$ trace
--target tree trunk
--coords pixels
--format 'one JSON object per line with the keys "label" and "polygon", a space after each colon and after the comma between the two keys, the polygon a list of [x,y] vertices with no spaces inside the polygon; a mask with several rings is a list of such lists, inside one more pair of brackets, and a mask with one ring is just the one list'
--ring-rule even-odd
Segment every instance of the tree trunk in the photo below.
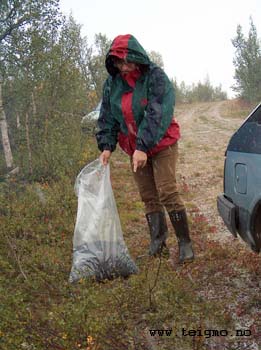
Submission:
{"label": "tree trunk", "polygon": [[35,97],[33,91],[31,95],[32,101],[32,106],[33,116],[36,117],[37,109],[36,108]]}
{"label": "tree trunk", "polygon": [[21,125],[20,119],[20,115],[17,111],[16,116],[16,121],[17,129],[20,129]]}
{"label": "tree trunk", "polygon": [[29,168],[29,172],[31,176],[33,172],[32,159],[32,152],[30,143],[30,139],[29,124],[29,115],[27,111],[26,113],[25,125],[26,129],[26,136],[27,146],[28,154]]}
{"label": "tree trunk", "polygon": [[0,125],[2,140],[3,148],[5,157],[6,165],[8,169],[12,169],[14,166],[13,158],[9,139],[8,132],[8,127],[5,112],[3,107],[2,92],[2,81],[0,77]]}

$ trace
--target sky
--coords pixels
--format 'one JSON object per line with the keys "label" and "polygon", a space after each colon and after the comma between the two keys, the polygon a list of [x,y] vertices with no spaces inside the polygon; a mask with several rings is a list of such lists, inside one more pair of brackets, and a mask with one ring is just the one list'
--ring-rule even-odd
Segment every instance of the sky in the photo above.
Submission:
{"label": "sky", "polygon": [[235,55],[235,50],[231,42],[236,35],[237,26],[240,24],[247,38],[249,30],[250,16],[252,17],[259,38],[261,38],[261,0],[131,0],[127,1],[121,0],[60,0],[60,9],[67,17],[71,12],[76,22],[82,25],[82,35],[87,37],[89,45],[93,44],[94,36],[99,33],[104,34],[111,40],[120,34],[133,34],[146,51],[155,51],[160,53],[163,59],[165,71],[170,78],[176,79],[179,85],[183,80],[187,86],[199,82],[203,82],[208,77],[213,87],[221,85],[223,90],[227,92],[230,99],[235,96],[231,86],[235,84],[233,59]]}

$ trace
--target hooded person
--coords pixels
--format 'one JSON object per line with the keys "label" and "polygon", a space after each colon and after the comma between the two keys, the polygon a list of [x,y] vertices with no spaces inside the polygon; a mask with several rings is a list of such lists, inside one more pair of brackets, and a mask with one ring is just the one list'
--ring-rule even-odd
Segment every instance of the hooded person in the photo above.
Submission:
{"label": "hooded person", "polygon": [[179,263],[194,260],[194,254],[190,237],[188,221],[184,204],[177,187],[176,178],[176,166],[178,155],[178,141],[180,137],[180,130],[179,125],[173,115],[175,100],[173,85],[163,70],[151,61],[143,48],[134,36],[129,34],[116,36],[106,56],[105,64],[109,75],[104,84],[102,101],[98,124],[99,130],[96,134],[98,147],[101,152],[100,161],[106,165],[117,144],[130,156],[134,178],[145,206],[145,215],[148,223],[151,240],[149,250],[150,255],[158,255],[166,245],[166,241],[168,233],[165,212],[165,208],[168,213],[177,237],[179,248]]}

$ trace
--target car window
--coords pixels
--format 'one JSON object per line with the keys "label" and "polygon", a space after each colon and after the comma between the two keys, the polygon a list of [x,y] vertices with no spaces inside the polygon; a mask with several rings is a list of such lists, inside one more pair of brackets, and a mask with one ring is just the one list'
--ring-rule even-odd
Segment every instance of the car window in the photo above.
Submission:
{"label": "car window", "polygon": [[261,154],[261,104],[248,118],[232,137],[229,143],[227,150],[230,151],[240,152],[251,153]]}
{"label": "car window", "polygon": [[261,124],[261,104],[246,121],[247,122],[245,123],[254,122]]}

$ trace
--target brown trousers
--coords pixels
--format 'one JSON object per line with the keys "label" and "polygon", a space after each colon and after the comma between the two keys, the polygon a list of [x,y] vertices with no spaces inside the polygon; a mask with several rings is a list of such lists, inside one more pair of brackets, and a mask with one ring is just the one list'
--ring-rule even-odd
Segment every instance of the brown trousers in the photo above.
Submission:
{"label": "brown trousers", "polygon": [[145,214],[158,211],[164,211],[164,206],[168,212],[175,211],[180,211],[185,209],[184,203],[178,191],[176,179],[176,165],[178,157],[178,143],[170,146],[151,157],[148,157],[146,167],[137,169],[136,173],[133,172],[134,178],[139,190],[141,198],[145,205]]}

